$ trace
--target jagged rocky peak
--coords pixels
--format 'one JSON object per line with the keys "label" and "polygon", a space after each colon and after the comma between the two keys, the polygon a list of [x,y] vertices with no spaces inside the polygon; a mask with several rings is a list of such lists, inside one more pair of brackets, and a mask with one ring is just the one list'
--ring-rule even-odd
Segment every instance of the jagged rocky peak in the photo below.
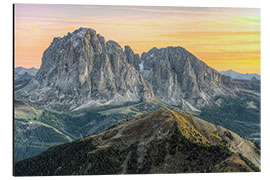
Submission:
{"label": "jagged rocky peak", "polygon": [[211,68],[197,58],[185,49],[181,47],[169,47],[165,48],[153,48],[146,53],[142,54],[141,60],[143,63],[143,71],[141,72],[143,76],[152,86],[155,96],[171,104],[182,106],[183,109],[188,110],[198,110],[204,106],[219,103],[215,97],[226,96],[235,96],[232,88],[234,85],[230,77],[222,76],[215,70]]}
{"label": "jagged rocky peak", "polygon": [[126,55],[121,46],[114,41],[105,41],[104,37],[96,33],[95,30],[88,28],[81,28],[61,38],[55,38],[43,55],[42,60],[42,64],[37,74],[35,79],[30,82],[27,86],[16,93],[16,97],[28,100],[34,103],[47,108],[60,110],[67,109],[76,109],[85,108],[93,106],[109,105],[116,105],[132,101],[149,100],[153,98],[153,94],[151,87],[133,67],[129,62],[130,54]]}
{"label": "jagged rocky peak", "polygon": [[140,69],[139,65],[140,63],[140,58],[139,54],[135,54],[129,46],[125,46],[125,53],[127,57],[127,61],[134,66],[134,67],[138,72]]}

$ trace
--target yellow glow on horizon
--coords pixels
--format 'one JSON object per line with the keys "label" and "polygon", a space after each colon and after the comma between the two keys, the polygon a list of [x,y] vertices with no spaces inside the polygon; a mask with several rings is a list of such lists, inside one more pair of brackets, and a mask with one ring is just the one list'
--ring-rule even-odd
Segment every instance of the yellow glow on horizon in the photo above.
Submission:
{"label": "yellow glow on horizon", "polygon": [[[160,48],[164,48],[168,46],[179,46],[183,47],[210,66],[218,70],[225,70],[232,69],[244,73],[256,73],[260,74],[260,24],[259,9],[225,8],[180,8],[158,7],[137,7],[115,6],[71,6],[57,5],[51,6],[47,5],[15,5],[15,66],[35,67],[39,68],[43,52],[51,43],[54,37],[62,37],[80,27],[89,27],[94,29],[99,33],[104,36],[105,40],[113,40],[117,42],[122,46],[129,45],[135,52],[140,54],[149,50],[154,47]],[[72,7],[72,13],[66,10],[67,7]]]}

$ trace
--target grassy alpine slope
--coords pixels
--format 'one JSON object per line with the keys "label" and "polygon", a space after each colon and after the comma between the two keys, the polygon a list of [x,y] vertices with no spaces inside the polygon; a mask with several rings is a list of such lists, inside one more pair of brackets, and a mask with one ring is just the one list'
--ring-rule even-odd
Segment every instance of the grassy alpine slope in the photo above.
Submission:
{"label": "grassy alpine slope", "polygon": [[14,116],[14,151],[15,149],[14,158],[15,162],[37,155],[44,151],[50,147],[75,140],[89,135],[101,132],[117,124],[121,121],[144,113],[149,113],[161,108],[179,109],[157,100],[153,102],[145,103],[147,102],[130,103],[120,106],[106,106],[93,109],[84,109],[79,111],[66,113],[61,113],[54,111],[40,109],[22,101],[14,100],[14,107],[15,111]]}
{"label": "grassy alpine slope", "polygon": [[[15,137],[14,141],[15,151],[14,158],[15,162],[37,155],[50,147],[75,140],[89,135],[101,132],[117,124],[121,121],[141,114],[154,112],[156,110],[161,108],[175,110],[183,112],[179,108],[167,104],[159,100],[148,102],[128,103],[121,106],[106,106],[93,109],[81,109],[83,110],[67,113],[61,113],[53,111],[40,109],[30,105],[22,101],[15,100],[14,103],[15,110],[14,129],[14,133]],[[220,107],[210,107],[202,109],[202,113],[184,112],[199,117],[207,121],[224,127],[229,129],[243,137],[251,139],[260,142],[260,105],[259,101],[251,97],[249,99],[245,98],[236,100],[228,100]]]}
{"label": "grassy alpine slope", "polygon": [[221,126],[229,129],[235,132],[243,137],[250,139],[256,142],[260,142],[260,97],[254,96],[247,92],[243,93],[243,91],[239,96],[239,98],[229,99],[224,99],[224,102],[219,106],[207,107],[201,108],[201,113],[197,114],[197,116],[207,121]]}
{"label": "grassy alpine slope", "polygon": [[120,174],[149,173],[170,173],[193,172],[222,172],[257,171],[260,167],[260,156],[259,151],[254,143],[248,140],[242,138],[238,135],[224,128],[212,124],[195,117],[177,111],[169,110],[158,110],[153,113],[140,115],[122,122],[116,126],[98,134],[79,139],[73,142],[64,144],[50,148],[46,151],[35,157],[21,161],[15,164],[15,176],[22,176],[45,175],[68,175],[91,174]]}

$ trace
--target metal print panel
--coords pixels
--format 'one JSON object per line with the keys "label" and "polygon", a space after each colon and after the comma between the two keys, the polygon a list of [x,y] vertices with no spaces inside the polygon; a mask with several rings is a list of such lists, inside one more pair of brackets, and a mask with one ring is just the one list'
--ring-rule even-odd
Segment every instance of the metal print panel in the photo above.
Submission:
{"label": "metal print panel", "polygon": [[238,8],[173,7],[70,5],[30,4],[14,4],[14,56],[14,176],[90,175],[123,174],[187,173],[228,172],[260,172],[260,9]]}

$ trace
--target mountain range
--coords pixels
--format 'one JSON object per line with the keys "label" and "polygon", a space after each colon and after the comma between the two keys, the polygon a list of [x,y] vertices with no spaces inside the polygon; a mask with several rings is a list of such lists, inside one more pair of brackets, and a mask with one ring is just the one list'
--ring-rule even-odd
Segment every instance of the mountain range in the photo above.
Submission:
{"label": "mountain range", "polygon": [[184,110],[199,111],[202,107],[215,105],[220,106],[224,99],[230,97],[237,97],[239,92],[247,92],[254,94],[258,93],[249,90],[242,82],[233,81],[229,76],[224,76],[198,59],[182,47],[170,47],[158,49],[154,48],[147,52],[142,54],[141,58],[136,54],[127,45],[124,51],[120,45],[113,41],[105,41],[104,37],[99,34],[97,34],[95,30],[87,28],[81,28],[61,38],[55,38],[47,50],[43,54],[41,66],[35,77],[24,87],[15,92],[16,98],[28,101],[42,108],[57,110],[62,112],[107,105],[120,105],[128,102],[151,101],[157,98],[171,105],[175,105],[180,107]]}
{"label": "mountain range", "polygon": [[34,78],[38,70],[39,69],[33,68],[35,67],[30,68],[18,67],[16,67],[14,71],[14,82],[15,90],[23,87],[27,84],[28,84],[30,80]]}
{"label": "mountain range", "polygon": [[[52,43],[43,54],[41,67],[34,76],[14,86],[14,102],[14,161],[19,161],[15,166],[15,175],[45,175],[72,174],[140,173],[160,173],[167,163],[166,159],[175,157],[169,154],[170,147],[164,152],[160,152],[160,142],[168,141],[167,147],[176,145],[174,143],[170,144],[172,136],[181,139],[191,147],[209,154],[209,166],[193,167],[196,169],[174,169],[178,162],[170,164],[166,172],[204,172],[235,171],[255,171],[259,166],[259,145],[244,138],[260,143],[260,83],[256,81],[242,80],[236,80],[221,74],[209,66],[182,47],[153,48],[140,56],[132,51],[131,47],[127,46],[123,48],[116,42],[111,40],[105,41],[104,37],[91,28],[80,28],[62,37],[54,38]],[[172,119],[170,127],[178,123],[187,128],[185,122],[192,123],[190,135],[185,135],[179,124],[177,136],[170,130],[164,140],[154,139],[151,146],[142,151],[150,152],[150,159],[157,153],[165,158],[143,162],[137,155],[142,153],[139,144],[144,144],[145,136],[139,134],[126,142],[117,142],[109,137],[108,141],[100,142],[105,143],[101,152],[97,146],[101,144],[92,144],[92,140],[81,146],[85,139],[103,138],[103,134],[110,133],[117,125],[117,131],[125,131],[126,126],[136,126],[132,129],[138,129],[135,122],[146,123],[145,133],[152,137],[156,137],[156,132],[152,132],[154,128],[146,125],[158,114],[166,123],[166,117]],[[115,163],[123,168],[116,170],[114,164],[110,164],[109,172],[101,171],[99,167],[106,166],[106,162]],[[237,142],[231,142],[223,136],[225,131],[230,133]],[[212,151],[228,154],[217,159],[210,155]],[[199,145],[191,139],[199,134],[204,141]],[[187,158],[191,156],[180,151],[175,158]],[[73,148],[78,150],[78,146],[81,151],[81,157],[74,154]],[[118,159],[112,159],[116,152],[124,154]],[[202,153],[194,157],[199,164]],[[97,165],[89,165],[90,159],[97,161]],[[149,117],[149,121],[137,120],[145,116]],[[98,157],[105,156],[109,158],[103,162]],[[142,171],[142,167],[149,166],[150,170]],[[67,163],[61,164],[64,158],[70,159]],[[220,125],[229,129],[220,131],[221,127],[215,125]],[[200,126],[210,126],[211,132],[206,129]],[[81,161],[80,159],[91,154],[89,158]],[[60,158],[51,161],[52,155]],[[246,151],[238,149],[242,147],[248,147]],[[132,149],[121,149],[123,145]],[[162,166],[153,165],[161,161]],[[75,166],[68,171],[65,167]],[[185,168],[192,161],[186,161]],[[213,141],[213,136],[217,137],[218,141]],[[205,123],[199,117],[211,123]],[[221,134],[210,134],[214,131]],[[44,151],[52,146],[57,147]],[[37,159],[40,166],[36,167]],[[54,169],[48,169],[44,167],[48,166]],[[118,124],[125,121],[125,125]],[[250,157],[250,153],[257,154]],[[198,126],[193,123],[200,122]],[[67,147],[73,151],[69,152]],[[39,167],[45,170],[40,171]],[[128,136],[124,138],[132,138]],[[139,159],[131,159],[135,157]]]}
{"label": "mountain range", "polygon": [[16,81],[21,79],[25,79],[23,77],[25,76],[34,77],[36,74],[38,70],[37,68],[32,67],[32,68],[16,67],[14,71],[14,80]]}
{"label": "mountain range", "polygon": [[230,69],[230,70],[225,71],[221,71],[219,72],[223,75],[229,76],[233,79],[251,80],[260,80],[261,77],[259,77],[261,76],[255,73],[241,73],[234,71]]}

